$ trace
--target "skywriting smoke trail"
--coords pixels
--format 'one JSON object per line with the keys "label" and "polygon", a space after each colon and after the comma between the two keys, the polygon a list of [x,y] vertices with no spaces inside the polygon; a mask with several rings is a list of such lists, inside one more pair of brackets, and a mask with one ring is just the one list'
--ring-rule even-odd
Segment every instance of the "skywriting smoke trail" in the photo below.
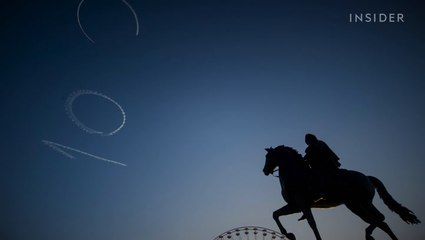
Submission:
{"label": "skywriting smoke trail", "polygon": [[77,158],[72,155],[61,149],[59,148],[62,148],[71,151],[76,152],[80,154],[88,156],[93,158],[111,163],[116,164],[123,166],[128,166],[126,164],[108,159],[98,156],[92,154],[67,146],[57,143],[45,140],[42,140],[43,143],[50,147],[54,150],[59,152],[67,157],[74,159]]}

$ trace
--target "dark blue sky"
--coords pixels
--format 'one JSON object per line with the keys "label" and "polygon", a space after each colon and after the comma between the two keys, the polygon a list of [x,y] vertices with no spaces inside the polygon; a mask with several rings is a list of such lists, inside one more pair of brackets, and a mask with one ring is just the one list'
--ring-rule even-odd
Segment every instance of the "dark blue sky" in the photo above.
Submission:
{"label": "dark blue sky", "polygon": [[[341,158],[343,167],[376,176],[383,181],[394,198],[414,211],[422,221],[425,213],[423,138],[425,134],[425,18],[420,1],[324,1],[317,3],[306,1],[148,1],[128,0],[138,16],[141,33],[136,37],[136,23],[130,9],[120,0],[86,0],[80,10],[80,20],[85,30],[96,43],[90,42],[79,28],[76,16],[79,1],[16,1],[0,4],[0,24],[2,137],[0,220],[1,239],[63,240],[210,239],[231,228],[246,225],[255,225],[277,229],[271,217],[272,212],[284,204],[277,180],[262,174],[266,147],[286,144],[304,152],[304,133],[311,132],[327,142]],[[68,118],[64,106],[69,95],[84,88],[101,93],[120,103],[126,115],[125,127],[111,137],[86,133]],[[342,206],[331,210],[314,210],[316,221],[324,239],[362,240],[366,224]],[[120,110],[106,99],[91,95],[80,95],[72,105],[76,116],[89,127],[107,132],[119,126],[122,120]],[[417,240],[425,238],[423,227],[406,225],[376,197],[375,202],[399,238]],[[348,14],[358,12],[400,12],[405,14],[405,23],[348,23]],[[87,153],[128,164],[124,167],[70,151],[77,158],[71,159],[44,144],[42,140],[52,141]],[[283,218],[285,226],[301,239],[312,239],[313,235],[307,224],[296,222],[298,215]],[[375,239],[388,239],[378,229]]]}

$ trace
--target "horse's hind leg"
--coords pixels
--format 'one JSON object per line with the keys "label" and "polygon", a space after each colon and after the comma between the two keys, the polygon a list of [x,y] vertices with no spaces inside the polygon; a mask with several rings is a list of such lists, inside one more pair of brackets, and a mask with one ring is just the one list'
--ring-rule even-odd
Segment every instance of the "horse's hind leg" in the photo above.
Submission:
{"label": "horse's hind leg", "polygon": [[370,232],[372,232],[374,228],[372,230],[372,226],[375,226],[381,229],[388,234],[391,238],[391,239],[396,240],[398,239],[395,235],[390,228],[387,223],[384,222],[385,218],[385,216],[371,203],[365,207],[365,208],[368,214],[371,215],[371,222],[372,220],[371,226],[369,226],[366,230],[367,233],[369,227],[370,228],[371,228]]}
{"label": "horse's hind leg", "polygon": [[376,224],[377,226],[378,227],[388,234],[391,238],[393,240],[398,240],[398,239],[392,231],[388,225],[388,224],[383,221],[381,222]]}
{"label": "horse's hind leg", "polygon": [[384,221],[385,218],[383,214],[379,212],[379,211],[371,202],[369,203],[364,203],[346,204],[346,205],[350,210],[361,218],[361,219],[370,224],[370,226],[366,228],[366,240],[373,240],[373,237],[371,235],[374,229],[377,227],[381,229],[385,232],[390,236],[392,240],[398,240],[398,239],[389,227]]}
{"label": "horse's hind leg", "polygon": [[291,240],[296,240],[295,235],[287,232],[281,223],[279,219],[280,216],[289,215],[300,211],[296,209],[292,206],[288,204],[281,208],[273,212],[273,218],[276,222],[281,233]]}
{"label": "horse's hind leg", "polygon": [[366,240],[374,240],[374,239],[371,235],[373,231],[376,227],[376,225],[372,225],[372,224],[367,227],[365,233],[366,231]]}

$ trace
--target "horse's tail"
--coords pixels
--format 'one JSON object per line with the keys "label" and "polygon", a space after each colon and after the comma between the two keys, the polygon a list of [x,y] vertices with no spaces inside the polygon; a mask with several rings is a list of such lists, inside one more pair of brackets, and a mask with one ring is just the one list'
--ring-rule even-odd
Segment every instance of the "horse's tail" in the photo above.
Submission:
{"label": "horse's tail", "polygon": [[372,183],[376,189],[380,197],[383,201],[388,207],[391,210],[397,213],[406,223],[411,224],[417,224],[422,222],[415,216],[415,215],[412,211],[407,208],[403,206],[395,200],[393,198],[388,192],[385,187],[383,183],[378,179],[377,178],[372,176],[368,176],[369,179]]}

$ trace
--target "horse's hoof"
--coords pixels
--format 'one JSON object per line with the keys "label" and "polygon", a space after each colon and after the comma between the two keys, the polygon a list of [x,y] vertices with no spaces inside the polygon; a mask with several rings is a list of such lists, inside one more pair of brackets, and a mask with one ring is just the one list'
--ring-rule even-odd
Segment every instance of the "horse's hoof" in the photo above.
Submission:
{"label": "horse's hoof", "polygon": [[297,220],[300,221],[307,219],[306,218],[304,214]]}
{"label": "horse's hoof", "polygon": [[290,240],[296,240],[296,238],[294,234],[293,233],[289,233],[285,236]]}

